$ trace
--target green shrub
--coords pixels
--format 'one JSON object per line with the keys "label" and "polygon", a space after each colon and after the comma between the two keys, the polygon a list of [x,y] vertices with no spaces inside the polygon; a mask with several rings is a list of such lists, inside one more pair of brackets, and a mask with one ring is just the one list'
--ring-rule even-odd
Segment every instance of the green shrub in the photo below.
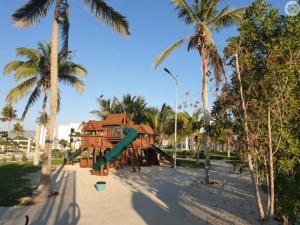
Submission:
{"label": "green shrub", "polygon": [[12,155],[11,161],[16,161],[16,159],[15,155]]}
{"label": "green shrub", "polygon": [[2,163],[6,163],[7,161],[6,157],[5,156],[2,160]]}
{"label": "green shrub", "polygon": [[29,161],[28,160],[26,156],[26,154],[23,154],[21,160],[23,162]]}

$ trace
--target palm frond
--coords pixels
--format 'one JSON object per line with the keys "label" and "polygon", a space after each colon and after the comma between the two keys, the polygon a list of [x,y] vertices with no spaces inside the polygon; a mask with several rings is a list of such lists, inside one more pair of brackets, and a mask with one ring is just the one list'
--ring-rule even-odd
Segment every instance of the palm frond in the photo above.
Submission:
{"label": "palm frond", "polygon": [[84,4],[88,6],[93,14],[97,17],[96,18],[100,20],[118,32],[123,36],[128,36],[130,35],[128,22],[125,16],[122,15],[104,2],[103,0],[83,0]]}
{"label": "palm frond", "polygon": [[84,86],[85,86],[83,81],[79,79],[75,76],[67,74],[63,74],[65,75],[60,75],[59,77],[59,81],[65,84],[69,84],[70,85],[76,89],[78,93],[82,94],[84,91]]}
{"label": "palm frond", "polygon": [[26,105],[22,114],[22,119],[24,119],[25,118],[30,107],[35,104],[35,103],[38,99],[40,97],[41,91],[40,87],[38,85],[33,91],[30,96],[28,100]]}
{"label": "palm frond", "polygon": [[192,35],[190,35],[186,37],[179,40],[172,45],[164,51],[158,56],[156,58],[154,64],[156,69],[169,55],[171,55],[174,50],[179,47],[186,41],[187,41],[192,37],[194,36]]}
{"label": "palm frond", "polygon": [[222,59],[217,50],[216,46],[213,44],[211,44],[207,49],[209,56],[209,64],[213,70],[214,72],[215,79],[217,84],[222,81],[222,75],[224,75],[225,74],[224,67]]}
{"label": "palm frond", "polygon": [[26,78],[35,76],[39,74],[38,68],[36,66],[28,64],[23,64],[22,66],[18,68],[16,72],[14,77],[15,81],[17,81],[23,78]]}
{"label": "palm frond", "polygon": [[22,27],[21,28],[30,26],[34,23],[40,22],[40,21],[46,14],[50,6],[53,2],[53,0],[28,0],[27,3],[15,11],[12,16],[13,23],[18,27]]}
{"label": "palm frond", "polygon": [[172,0],[172,2],[176,7],[177,12],[178,10],[178,15],[179,19],[183,20],[186,24],[190,24],[198,20],[197,16],[194,12],[192,8],[189,6],[185,0]]}
{"label": "palm frond", "polygon": [[14,71],[15,71],[23,65],[25,63],[22,61],[13,61],[11,62],[6,65],[5,66],[3,72],[4,75],[7,75]]}
{"label": "palm frond", "polygon": [[6,98],[7,102],[8,102],[11,104],[18,102],[20,100],[29,93],[33,86],[34,87],[36,85],[37,81],[35,77],[32,78],[27,80],[26,80],[14,88],[10,90]]}
{"label": "palm frond", "polygon": [[204,7],[203,16],[203,21],[207,21],[209,19],[215,16],[217,12],[217,5],[219,4],[220,0],[211,0],[207,1]]}
{"label": "palm frond", "polygon": [[214,28],[215,28],[218,32],[221,28],[230,26],[239,22],[242,18],[246,8],[233,9],[228,7],[223,8],[219,14],[213,19],[207,23],[208,26]]}
{"label": "palm frond", "polygon": [[16,55],[19,56],[25,57],[34,62],[34,61],[38,61],[40,57],[40,52],[39,54],[38,50],[24,47],[21,47],[16,49]]}

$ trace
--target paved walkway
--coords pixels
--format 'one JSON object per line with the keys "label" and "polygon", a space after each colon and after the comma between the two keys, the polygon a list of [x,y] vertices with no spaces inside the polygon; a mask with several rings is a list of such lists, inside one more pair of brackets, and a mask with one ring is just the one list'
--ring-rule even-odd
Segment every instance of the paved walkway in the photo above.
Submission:
{"label": "paved walkway", "polygon": [[[230,165],[219,164],[213,164],[214,169],[210,172],[217,184],[209,186],[197,182],[202,179],[203,171],[192,169],[179,169],[175,170],[167,167],[152,167],[142,168],[141,172],[134,173],[128,168],[113,172],[110,176],[106,177],[91,176],[88,169],[80,169],[78,165],[65,167],[55,172],[53,178],[55,185],[59,190],[60,196],[51,198],[47,204],[42,204],[26,207],[0,208],[0,225],[25,225],[25,214],[30,216],[30,225],[85,225],[94,224],[117,225],[170,225],[209,224],[220,225],[224,224],[253,225],[258,224],[254,198],[252,198],[250,181],[248,175],[229,175]],[[107,181],[105,192],[97,192],[93,185],[98,181]]]}

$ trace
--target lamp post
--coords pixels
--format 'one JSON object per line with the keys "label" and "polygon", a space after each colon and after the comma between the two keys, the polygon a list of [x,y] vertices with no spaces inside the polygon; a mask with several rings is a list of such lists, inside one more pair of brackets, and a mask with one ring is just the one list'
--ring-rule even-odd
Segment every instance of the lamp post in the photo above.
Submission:
{"label": "lamp post", "polygon": [[176,86],[175,84],[175,129],[174,134],[175,132],[174,139],[174,148],[175,146],[174,153],[174,167],[176,170],[176,160],[177,144],[177,111],[178,105],[177,107],[178,90],[178,75],[176,76],[170,72],[167,68],[164,68],[164,71],[172,77],[175,82]]}

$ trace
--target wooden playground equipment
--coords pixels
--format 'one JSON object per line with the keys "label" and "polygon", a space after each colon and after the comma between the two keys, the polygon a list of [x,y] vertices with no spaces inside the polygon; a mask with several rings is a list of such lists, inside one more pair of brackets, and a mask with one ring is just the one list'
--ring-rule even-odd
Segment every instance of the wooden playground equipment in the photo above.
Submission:
{"label": "wooden playground equipment", "polygon": [[154,143],[153,132],[152,128],[143,124],[136,124],[131,120],[130,120],[126,114],[112,114],[102,121],[89,120],[83,127],[81,138],[81,147],[80,152],[77,152],[75,157],[80,154],[81,156],[80,163],[80,167],[84,167],[93,168],[92,174],[97,175],[109,175],[109,169],[113,167],[117,169],[121,168],[125,165],[129,165],[133,167],[133,171],[140,170],[140,166],[144,166],[159,165],[157,154],[157,150],[150,146]]}

